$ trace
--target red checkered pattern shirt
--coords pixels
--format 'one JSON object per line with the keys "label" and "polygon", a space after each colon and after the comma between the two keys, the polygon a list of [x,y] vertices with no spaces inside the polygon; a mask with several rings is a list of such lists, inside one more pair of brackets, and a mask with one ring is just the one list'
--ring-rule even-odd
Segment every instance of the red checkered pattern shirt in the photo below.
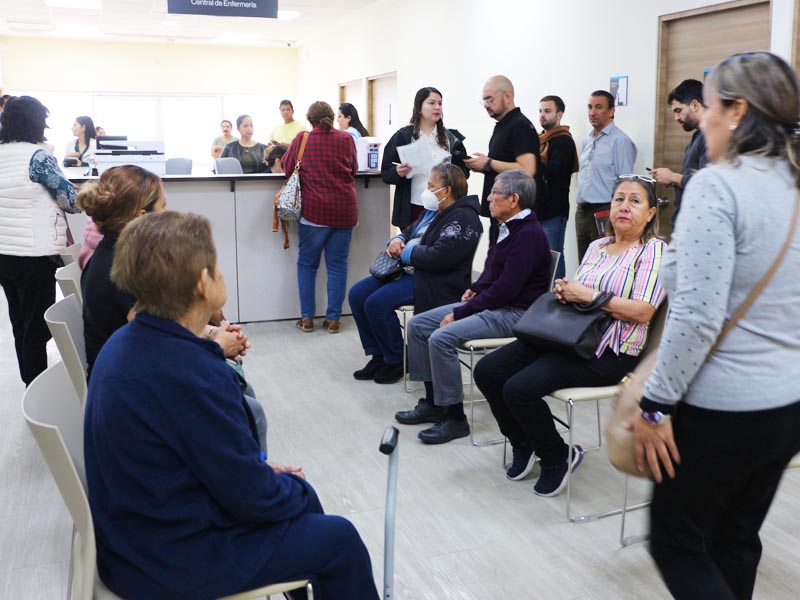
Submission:
{"label": "red checkered pattern shirt", "polygon": [[[355,185],[355,177],[358,167],[356,150],[352,135],[343,131],[333,129],[325,130],[316,126],[309,135],[301,165],[300,176],[302,199],[302,217],[315,224],[337,228],[353,228],[358,222],[357,199]],[[303,134],[301,132],[292,142],[282,161],[286,176],[290,175],[294,169]]]}

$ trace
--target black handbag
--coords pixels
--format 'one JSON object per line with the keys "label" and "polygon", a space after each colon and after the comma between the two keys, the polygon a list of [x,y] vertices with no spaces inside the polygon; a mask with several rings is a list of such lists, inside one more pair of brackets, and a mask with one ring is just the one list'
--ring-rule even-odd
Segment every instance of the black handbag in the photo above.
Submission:
{"label": "black handbag", "polygon": [[562,304],[550,293],[543,294],[531,305],[513,328],[514,335],[522,341],[533,346],[548,348],[577,356],[584,359],[590,359],[594,356],[601,339],[613,319],[610,314],[601,309],[614,297],[611,292],[602,292],[592,303],[574,303]]}
{"label": "black handbag", "polygon": [[403,271],[403,266],[401,260],[397,257],[388,255],[385,250],[382,250],[375,259],[370,267],[369,271],[371,275],[380,281],[385,282],[391,281],[399,277]]}

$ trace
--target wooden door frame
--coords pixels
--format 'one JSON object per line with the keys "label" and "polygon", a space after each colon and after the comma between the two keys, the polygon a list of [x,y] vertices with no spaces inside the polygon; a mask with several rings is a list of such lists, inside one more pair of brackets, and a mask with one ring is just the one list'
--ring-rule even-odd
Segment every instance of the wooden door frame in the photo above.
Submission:
{"label": "wooden door frame", "polygon": [[[661,116],[661,106],[666,103],[666,97],[669,91],[667,87],[666,51],[668,39],[668,26],[670,22],[675,20],[738,8],[767,3],[770,5],[770,15],[772,8],[770,0],[733,0],[728,2],[659,16],[657,67],[657,84],[655,114],[654,153],[654,165],[661,165],[664,159],[664,120]],[[797,11],[800,7],[800,2],[796,2],[796,10],[795,23],[797,23],[798,15]],[[795,45],[797,40],[795,36]]]}

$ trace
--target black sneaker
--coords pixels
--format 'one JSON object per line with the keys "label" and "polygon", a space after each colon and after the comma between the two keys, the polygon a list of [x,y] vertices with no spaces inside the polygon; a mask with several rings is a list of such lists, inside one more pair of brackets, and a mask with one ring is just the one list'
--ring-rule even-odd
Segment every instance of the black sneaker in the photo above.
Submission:
{"label": "black sneaker", "polygon": [[536,458],[534,450],[530,444],[527,443],[518,447],[512,447],[512,462],[506,472],[506,476],[509,480],[518,481],[527,477],[531,472],[535,464]]}
{"label": "black sneaker", "polygon": [[353,377],[357,380],[372,380],[378,372],[385,364],[382,357],[376,357],[374,356],[363,368],[354,372]]}
{"label": "black sneaker", "polygon": [[420,399],[417,405],[414,409],[405,411],[400,411],[395,414],[395,419],[402,424],[410,424],[437,423],[445,416],[446,408],[433,406],[427,403],[424,399]]}
{"label": "black sneaker", "polygon": [[443,444],[459,438],[467,437],[470,432],[469,424],[465,418],[461,420],[446,417],[427,429],[423,430],[418,433],[418,437],[424,444]]}
{"label": "black sneaker", "polygon": [[[545,497],[552,497],[560,494],[563,490],[567,483],[568,464],[565,460],[562,464],[550,467],[542,467],[540,476],[534,487],[534,491],[537,495]],[[575,445],[572,457],[572,471],[575,472],[583,460],[584,452],[581,446]]]}
{"label": "black sneaker", "polygon": [[389,384],[394,383],[403,378],[404,371],[402,363],[394,364],[387,364],[389,363],[383,365],[375,375],[373,380],[377,383],[382,384]]}

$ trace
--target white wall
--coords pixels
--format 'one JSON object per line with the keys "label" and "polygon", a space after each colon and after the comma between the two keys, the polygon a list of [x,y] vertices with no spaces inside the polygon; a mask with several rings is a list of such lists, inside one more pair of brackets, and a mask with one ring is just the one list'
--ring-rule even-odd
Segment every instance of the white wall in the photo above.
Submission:
{"label": "white wall", "polygon": [[[589,91],[608,88],[611,75],[629,75],[629,106],[616,108],[616,123],[636,142],[639,152],[635,167],[638,173],[652,165],[658,40],[658,16],[717,3],[709,0],[607,0],[600,2],[565,0],[556,3],[539,0],[438,0],[389,0],[371,7],[349,21],[347,37],[335,30],[329,37],[301,48],[299,97],[335,98],[338,83],[391,71],[397,72],[399,110],[410,112],[415,90],[429,84],[444,92],[445,123],[467,135],[465,142],[468,151],[486,151],[494,125],[478,102],[484,81],[497,72],[507,75],[515,85],[517,104],[527,116],[538,123],[538,99],[547,94],[556,94],[564,98],[567,108],[563,123],[571,126],[576,141],[582,139],[590,131],[585,108]],[[567,230],[567,269],[570,274],[577,267],[572,219]],[[773,20],[785,19],[795,0],[773,0]],[[470,191],[480,194],[483,176],[473,175],[470,179]],[[782,20],[777,29],[792,37]]]}
{"label": "white wall", "polygon": [[[154,131],[167,142],[167,155],[192,156],[200,172],[210,171],[210,141],[220,134],[219,123],[222,118],[234,121],[240,113],[252,114],[255,126],[255,138],[266,141],[272,128],[282,122],[277,106],[282,98],[297,98],[299,57],[297,48],[256,48],[250,47],[112,42],[9,37],[0,40],[0,73],[7,93],[34,95],[43,101],[50,111],[48,138],[55,146],[58,158],[63,155],[65,145],[71,138],[71,127],[75,116],[86,114],[94,117],[110,133],[137,135],[137,131]],[[159,101],[163,105],[184,102],[191,122],[182,124],[182,135],[173,122],[152,123],[153,118],[132,110],[129,124],[121,125],[109,118],[101,108],[108,104],[109,96],[123,99],[117,105],[139,102],[148,105]],[[186,153],[186,138],[196,139],[201,146],[194,155]],[[218,108],[201,115],[200,106],[214,106]],[[161,110],[161,121],[169,118],[170,112]],[[170,132],[179,137],[170,144]],[[101,94],[106,101],[97,100]]]}

